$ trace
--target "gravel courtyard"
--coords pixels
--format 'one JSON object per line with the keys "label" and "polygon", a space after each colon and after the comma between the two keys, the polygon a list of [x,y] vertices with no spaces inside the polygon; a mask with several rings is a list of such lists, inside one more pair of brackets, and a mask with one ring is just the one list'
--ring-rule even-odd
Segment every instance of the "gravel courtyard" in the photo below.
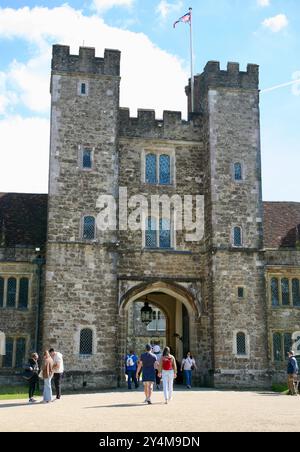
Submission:
{"label": "gravel courtyard", "polygon": [[228,392],[200,390],[194,390],[190,392],[184,391],[175,392],[173,401],[168,405],[164,405],[162,391],[154,394],[152,406],[143,404],[144,397],[142,392],[131,392],[117,391],[94,394],[76,395],[67,395],[60,401],[45,405],[41,404],[29,405],[24,401],[0,401],[1,432],[23,431],[74,432],[80,431],[93,432],[181,432],[248,431],[252,432],[261,431],[285,432],[294,431],[300,432],[300,397],[289,397],[266,392]]}

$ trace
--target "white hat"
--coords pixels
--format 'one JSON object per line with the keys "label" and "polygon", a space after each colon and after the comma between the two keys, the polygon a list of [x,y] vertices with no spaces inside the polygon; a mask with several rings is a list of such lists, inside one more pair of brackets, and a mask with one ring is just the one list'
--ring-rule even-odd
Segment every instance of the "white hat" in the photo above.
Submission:
{"label": "white hat", "polygon": [[161,346],[157,345],[153,347],[153,352],[156,353],[160,353],[161,351],[160,347]]}

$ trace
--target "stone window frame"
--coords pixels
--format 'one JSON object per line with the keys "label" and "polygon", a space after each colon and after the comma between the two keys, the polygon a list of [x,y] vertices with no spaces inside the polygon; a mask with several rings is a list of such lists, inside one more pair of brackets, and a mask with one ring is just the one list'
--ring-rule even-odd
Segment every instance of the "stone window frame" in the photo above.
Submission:
{"label": "stone window frame", "polygon": [[[150,187],[176,187],[176,153],[175,148],[158,147],[152,146],[154,147],[149,147],[142,149],[141,158],[141,183]],[[157,181],[155,184],[151,184],[146,181],[146,157],[148,154],[152,154],[156,155],[157,159],[156,163],[157,167]],[[171,184],[160,184],[159,180],[160,168],[160,156],[167,155],[170,157],[170,172]]]}
{"label": "stone window frame", "polygon": [[[244,301],[246,299],[247,295],[247,291],[246,286],[245,286],[241,284],[240,284],[236,286],[236,290],[237,298],[238,301]],[[243,297],[239,297],[239,289],[243,289]]]}
{"label": "stone window frame", "polygon": [[[233,331],[233,355],[234,355],[236,359],[250,359],[250,336],[247,330],[243,329],[237,329]],[[237,337],[239,333],[243,333],[245,335],[246,347],[246,354],[244,355],[239,355],[237,349]]]}
{"label": "stone window frame", "polygon": [[[293,336],[297,333],[290,330],[286,330],[282,329],[278,328],[280,329],[272,329],[270,332],[270,339],[269,339],[271,354],[271,362],[275,364],[278,363],[285,363],[287,360],[287,351],[285,345],[285,335],[290,335],[292,340],[292,345],[293,343]],[[275,360],[274,338],[274,337],[276,334],[281,336],[281,355],[280,360]]]}
{"label": "stone window frame", "polygon": [[[143,228],[142,233],[142,246],[143,250],[148,251],[159,251],[161,252],[176,251],[176,245],[177,247],[176,240],[175,219],[174,211],[172,209],[171,213],[170,224],[170,234],[171,244],[170,248],[161,248],[160,245],[159,240],[160,242],[160,237],[159,230],[156,230],[156,239],[157,247],[153,248],[147,248],[146,245],[146,228]],[[143,223],[144,225],[148,224],[148,220],[151,216],[143,217]],[[156,220],[156,224],[160,224],[160,219],[162,218],[157,216],[153,216],[150,218],[153,218]]]}
{"label": "stone window frame", "polygon": [[[153,321],[147,326],[147,331],[153,333],[151,332],[156,332],[160,333],[168,331],[167,330],[167,319],[165,315],[161,309],[156,307],[153,307],[152,305],[153,313],[155,312],[156,314],[156,319],[151,320]],[[163,329],[159,329],[158,326],[158,321],[161,320],[165,320],[165,328]],[[150,330],[151,323],[152,323],[155,322],[156,322],[156,328],[151,328]],[[163,317],[159,319],[159,313],[162,316]]]}
{"label": "stone window frame", "polygon": [[[245,165],[243,161],[239,161],[237,160],[232,163],[232,180],[237,184],[241,184],[245,183],[246,176],[245,173]],[[237,180],[235,177],[235,165],[236,165],[239,164],[241,165],[242,178],[241,180]]]}
{"label": "stone window frame", "polygon": [[[77,88],[77,95],[81,97],[88,97],[89,95],[89,81],[85,79],[82,79],[78,81]],[[82,93],[82,85],[85,84],[85,93]]]}
{"label": "stone window frame", "polygon": [[[28,273],[23,273],[13,274],[9,272],[1,272],[0,277],[4,279],[3,305],[4,306],[0,306],[0,312],[5,309],[8,310],[12,310],[27,311],[31,309],[32,305],[32,285],[33,275]],[[16,302],[14,307],[7,306],[7,291],[8,281],[11,277],[16,279]],[[19,308],[20,286],[20,280],[24,278],[28,279],[28,301],[27,308]]]}
{"label": "stone window frame", "polygon": [[[85,243],[95,243],[98,241],[97,230],[97,216],[95,213],[85,212],[81,215],[80,226],[80,240],[84,242]],[[95,220],[95,231],[94,229],[95,237],[92,239],[86,239],[83,237],[84,233],[84,219],[87,217],[93,217]]]}
{"label": "stone window frame", "polygon": [[[289,309],[300,309],[300,305],[298,306],[294,305],[293,282],[294,280],[298,280],[300,285],[300,274],[299,276],[283,273],[268,273],[267,281],[268,291],[269,306],[274,309],[280,309],[278,308]],[[272,305],[272,280],[277,279],[278,285],[279,305]],[[284,306],[283,301],[282,281],[286,279],[289,281],[289,304]]]}
{"label": "stone window frame", "polygon": [[13,339],[12,367],[4,367],[4,356],[0,356],[0,368],[3,369],[20,369],[15,367],[16,361],[17,341],[19,339],[25,339],[25,351],[24,356],[25,364],[29,355],[29,353],[30,347],[29,349],[30,341],[30,336],[27,334],[9,334],[5,333],[5,339],[10,338],[8,339]]}
{"label": "stone window frame", "polygon": [[[240,249],[244,248],[245,244],[245,240],[244,242],[245,236],[243,227],[239,224],[234,224],[231,229],[231,243],[232,247],[236,249]],[[235,230],[236,228],[240,228],[241,232],[241,245],[236,245],[235,242]]]}
{"label": "stone window frame", "polygon": [[[74,354],[78,357],[83,360],[85,360],[93,358],[97,353],[97,348],[96,339],[97,341],[96,327],[93,325],[79,325],[75,334],[74,340],[75,348]],[[80,341],[81,331],[87,329],[91,330],[93,334],[92,337],[92,355],[81,355],[80,352]]]}
{"label": "stone window frame", "polygon": [[[95,147],[87,144],[80,144],[82,145],[78,145],[78,166],[82,172],[91,172],[95,170]],[[91,154],[92,164],[91,168],[85,168],[83,165],[83,153],[85,149],[87,149],[91,151]]]}

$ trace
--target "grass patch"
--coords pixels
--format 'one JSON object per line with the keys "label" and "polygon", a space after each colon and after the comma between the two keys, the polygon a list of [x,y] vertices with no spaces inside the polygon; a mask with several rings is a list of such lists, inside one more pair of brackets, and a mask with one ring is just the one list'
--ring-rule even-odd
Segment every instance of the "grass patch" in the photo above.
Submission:
{"label": "grass patch", "polygon": [[[0,400],[5,400],[24,399],[28,399],[28,386],[21,385],[19,386],[0,386]],[[40,395],[40,391],[36,391],[36,395],[38,396]]]}
{"label": "grass patch", "polygon": [[276,393],[286,394],[287,396],[288,392],[288,388],[287,385],[281,384],[274,384],[272,387],[272,391]]}

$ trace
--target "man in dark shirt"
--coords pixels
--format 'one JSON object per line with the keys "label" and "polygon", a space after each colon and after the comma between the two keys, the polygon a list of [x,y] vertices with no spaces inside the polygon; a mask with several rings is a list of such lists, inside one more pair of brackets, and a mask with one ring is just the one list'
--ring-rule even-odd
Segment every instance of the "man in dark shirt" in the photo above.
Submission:
{"label": "man in dark shirt", "polygon": [[146,347],[146,353],[142,354],[139,363],[137,371],[137,379],[142,368],[144,388],[146,398],[145,403],[152,404],[151,399],[152,394],[153,390],[153,386],[156,379],[155,367],[157,362],[157,358],[155,354],[152,353],[152,347],[148,344]]}

